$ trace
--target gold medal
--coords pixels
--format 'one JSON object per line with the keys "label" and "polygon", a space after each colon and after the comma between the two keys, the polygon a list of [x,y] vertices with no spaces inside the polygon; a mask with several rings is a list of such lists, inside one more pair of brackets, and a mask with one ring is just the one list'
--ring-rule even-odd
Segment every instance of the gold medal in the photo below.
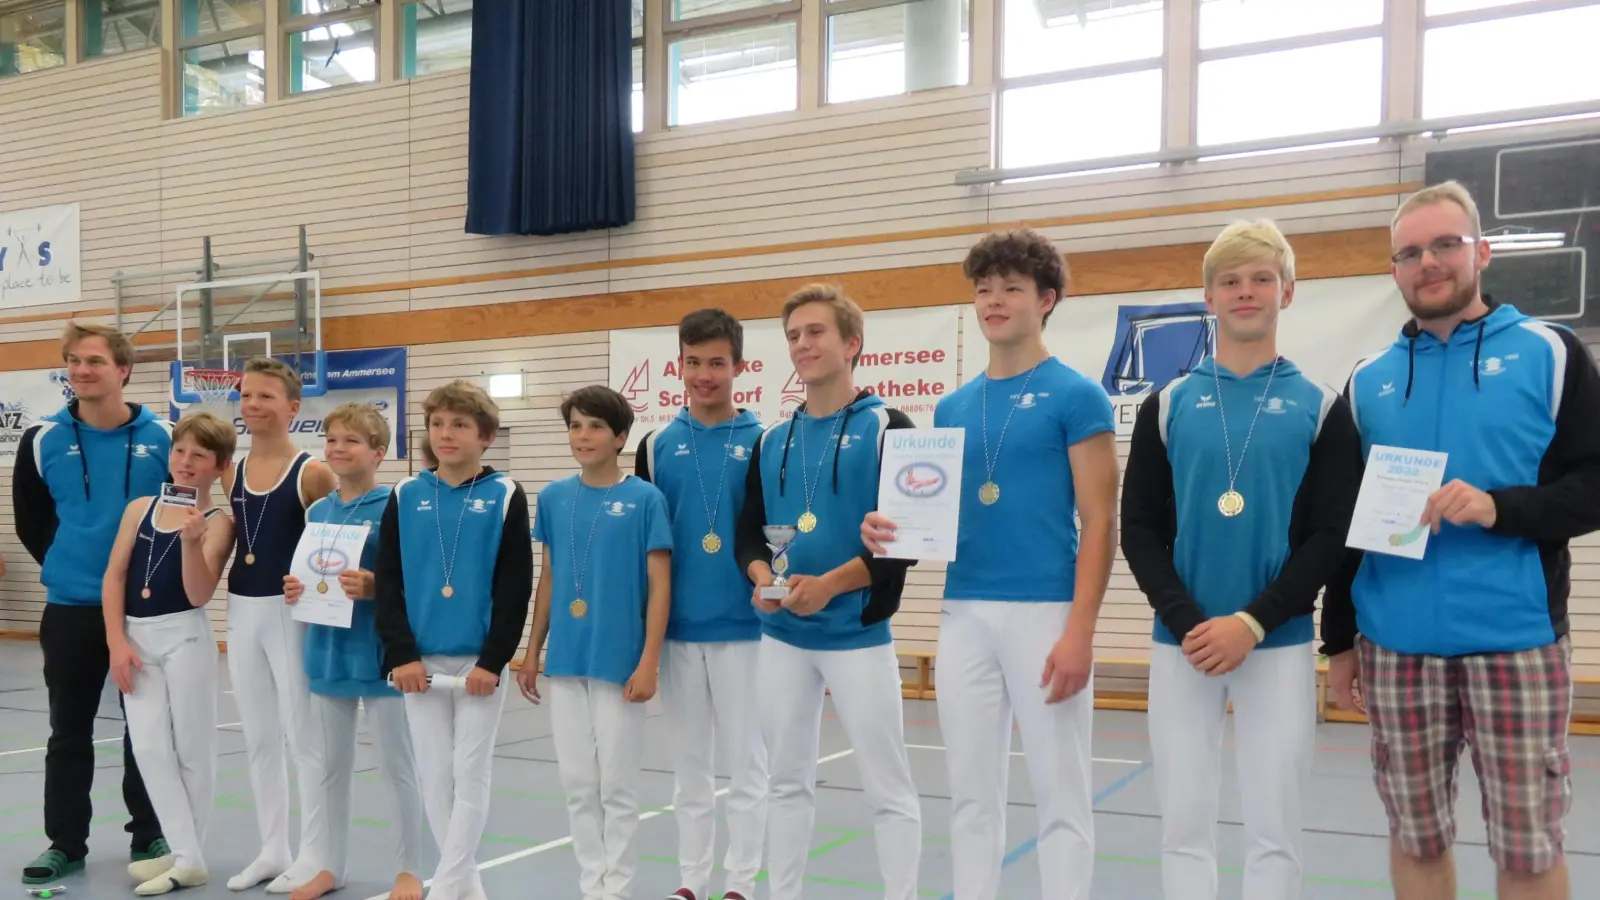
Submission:
{"label": "gold medal", "polygon": [[815,529],[818,523],[817,517],[811,512],[807,511],[800,516],[798,522],[798,529],[804,533],[810,533]]}
{"label": "gold medal", "polygon": [[256,560],[255,554],[252,552],[246,554],[244,562],[248,565],[253,565]]}
{"label": "gold medal", "polygon": [[141,592],[141,596],[146,599],[149,599],[152,595],[152,591],[147,585]]}
{"label": "gold medal", "polygon": [[719,536],[714,533],[708,533],[702,539],[701,544],[704,551],[709,554],[713,554],[718,553],[722,546],[722,542]]}
{"label": "gold medal", "polygon": [[442,596],[449,598],[453,596],[454,592],[452,585],[446,584],[441,591]]}
{"label": "gold medal", "polygon": [[1240,493],[1234,490],[1229,490],[1220,496],[1218,503],[1218,509],[1224,517],[1233,517],[1238,515],[1243,511],[1245,504],[1244,499]]}
{"label": "gold medal", "polygon": [[318,593],[327,593],[328,589],[327,581],[322,581],[318,583],[317,589]]}
{"label": "gold medal", "polygon": [[573,618],[577,619],[581,619],[585,617],[587,613],[587,604],[581,597],[572,601],[569,607],[569,611]]}
{"label": "gold medal", "polygon": [[980,486],[979,495],[980,502],[986,505],[992,505],[998,501],[1000,494],[1000,488],[994,481],[987,481]]}

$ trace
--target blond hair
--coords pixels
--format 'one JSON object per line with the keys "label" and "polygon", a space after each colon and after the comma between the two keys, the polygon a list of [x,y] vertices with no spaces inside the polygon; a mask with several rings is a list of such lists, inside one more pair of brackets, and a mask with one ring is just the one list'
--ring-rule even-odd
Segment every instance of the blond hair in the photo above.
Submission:
{"label": "blond hair", "polygon": [[431,421],[432,414],[437,411],[446,411],[468,416],[475,420],[482,438],[489,439],[499,431],[499,408],[481,387],[469,381],[459,379],[434,389],[428,396],[423,404],[425,422]]}
{"label": "blond hair", "polygon": [[1251,221],[1236,221],[1225,228],[1208,249],[1203,259],[1203,280],[1208,289],[1217,273],[1253,261],[1270,260],[1278,269],[1282,282],[1287,285],[1295,280],[1295,257],[1290,244],[1274,222],[1266,219]]}
{"label": "blond hair", "polygon": [[130,339],[114,326],[99,324],[83,324],[70,320],[65,327],[61,339],[61,355],[64,363],[77,344],[87,337],[98,337],[105,339],[115,365],[119,367],[132,367],[134,350]]}
{"label": "blond hair", "polygon": [[1429,186],[1410,195],[1400,204],[1391,221],[1391,232],[1404,216],[1420,208],[1441,203],[1454,203],[1466,213],[1470,222],[1471,237],[1481,237],[1481,218],[1477,205],[1466,187],[1456,180],[1449,180],[1438,184]]}
{"label": "blond hair", "polygon": [[368,403],[356,402],[347,402],[329,412],[323,420],[322,429],[325,433],[335,425],[340,425],[361,437],[373,449],[386,452],[390,445],[391,432],[388,422],[377,408]]}
{"label": "blond hair", "polygon": [[859,361],[861,350],[864,346],[864,314],[860,307],[844,293],[842,287],[826,284],[813,284],[805,287],[791,295],[784,303],[781,312],[782,325],[787,330],[788,321],[794,311],[809,304],[823,304],[833,310],[836,325],[842,340],[846,342],[855,339],[861,342],[862,348],[858,348],[857,355],[850,361],[853,369]]}
{"label": "blond hair", "polygon": [[202,449],[213,453],[219,466],[226,463],[233,457],[237,447],[237,434],[234,426],[210,412],[193,412],[184,415],[173,428],[171,438],[174,446],[186,439],[190,439]]}
{"label": "blond hair", "polygon": [[278,359],[267,356],[255,356],[246,361],[242,371],[244,375],[253,374],[262,374],[277,378],[284,386],[286,398],[294,403],[300,401],[302,396],[302,383],[300,377],[290,366]]}

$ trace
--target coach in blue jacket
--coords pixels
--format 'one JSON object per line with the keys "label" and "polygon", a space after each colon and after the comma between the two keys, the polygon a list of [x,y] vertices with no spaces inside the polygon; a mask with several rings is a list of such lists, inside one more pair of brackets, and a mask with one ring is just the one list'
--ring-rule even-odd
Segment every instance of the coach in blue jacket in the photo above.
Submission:
{"label": "coach in blue jacket", "polygon": [[[83,869],[92,815],[90,795],[95,771],[93,728],[110,662],[101,603],[101,582],[124,509],[132,498],[156,495],[167,477],[172,424],[139,405],[124,402],[123,390],[132,368],[132,346],[127,337],[109,326],[68,324],[61,343],[74,401],[26,431],[20,441],[13,476],[14,521],[20,541],[39,565],[47,600],[39,630],[51,727],[45,761],[45,832],[52,846],[24,868],[23,883],[42,884]],[[132,836],[133,862],[165,856],[166,846],[124,728],[123,800],[132,819],[125,828]]]}
{"label": "coach in blue jacket", "polygon": [[1455,896],[1453,804],[1461,747],[1471,745],[1484,799],[1490,852],[1499,870],[1500,897],[1569,897],[1562,827],[1572,799],[1567,733],[1573,691],[1568,631],[1569,539],[1600,528],[1600,376],[1587,349],[1569,329],[1531,318],[1481,294],[1481,273],[1491,257],[1473,200],[1461,185],[1449,182],[1422,190],[1402,203],[1392,225],[1394,277],[1414,318],[1387,350],[1358,364],[1345,390],[1366,450],[1376,445],[1447,453],[1445,484],[1429,498],[1422,522],[1433,530],[1421,561],[1372,552],[1353,557],[1326,594],[1323,633],[1336,703],[1366,710],[1371,720],[1376,784],[1391,822],[1391,857],[1397,899]]}

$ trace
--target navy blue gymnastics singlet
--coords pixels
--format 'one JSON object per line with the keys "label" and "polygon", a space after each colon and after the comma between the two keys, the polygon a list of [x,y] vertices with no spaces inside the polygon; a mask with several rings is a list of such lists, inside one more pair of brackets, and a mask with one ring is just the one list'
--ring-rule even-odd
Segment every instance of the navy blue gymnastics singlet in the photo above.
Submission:
{"label": "navy blue gymnastics singlet", "polygon": [[[159,501],[152,501],[140,523],[126,572],[124,588],[125,615],[130,618],[149,618],[187,611],[195,608],[190,602],[182,583],[182,550],[180,532],[155,529],[153,518]],[[219,506],[205,512],[207,519],[222,512]],[[145,599],[143,592],[148,585],[150,597]]]}
{"label": "navy blue gymnastics singlet", "polygon": [[234,485],[229,497],[235,524],[236,542],[232,566],[229,574],[228,593],[245,597],[270,597],[283,595],[283,579],[289,572],[294,551],[305,528],[305,511],[300,494],[300,475],[311,455],[302,451],[290,464],[276,485],[264,494],[249,490],[246,481],[247,456],[236,465]]}

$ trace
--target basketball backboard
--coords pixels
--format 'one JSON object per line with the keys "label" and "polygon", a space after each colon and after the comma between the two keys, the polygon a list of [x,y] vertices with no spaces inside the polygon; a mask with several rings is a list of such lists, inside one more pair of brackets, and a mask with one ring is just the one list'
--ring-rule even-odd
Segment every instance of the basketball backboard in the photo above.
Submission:
{"label": "basketball backboard", "polygon": [[[187,284],[176,287],[176,359],[171,367],[172,397],[178,406],[202,402],[190,375],[193,370],[220,369],[239,371],[249,358],[265,354],[283,360],[301,376],[304,396],[319,396],[326,392],[326,369],[322,340],[319,272],[311,271],[243,277]],[[237,402],[236,390],[227,401]]]}

